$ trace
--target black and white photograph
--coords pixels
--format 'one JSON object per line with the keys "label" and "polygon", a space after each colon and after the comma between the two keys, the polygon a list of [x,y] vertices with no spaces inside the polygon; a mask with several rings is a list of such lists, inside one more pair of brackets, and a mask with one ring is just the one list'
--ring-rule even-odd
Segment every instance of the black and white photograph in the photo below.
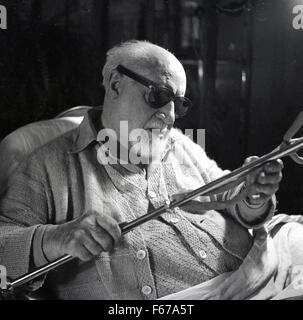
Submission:
{"label": "black and white photograph", "polygon": [[303,300],[303,0],[0,0],[0,301],[0,306],[6,300],[88,300],[109,301],[102,312],[106,319],[178,316],[189,319],[198,309],[199,300]]}

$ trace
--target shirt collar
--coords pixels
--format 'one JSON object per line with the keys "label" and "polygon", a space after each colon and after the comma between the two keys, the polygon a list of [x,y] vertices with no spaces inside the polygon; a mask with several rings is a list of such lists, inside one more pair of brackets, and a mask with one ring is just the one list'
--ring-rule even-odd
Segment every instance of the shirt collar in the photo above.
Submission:
{"label": "shirt collar", "polygon": [[78,153],[85,149],[89,145],[93,142],[96,141],[97,133],[97,128],[101,129],[101,121],[102,107],[94,107],[86,112],[84,115],[84,118],[80,125],[79,124],[77,135],[71,149],[71,153]]}

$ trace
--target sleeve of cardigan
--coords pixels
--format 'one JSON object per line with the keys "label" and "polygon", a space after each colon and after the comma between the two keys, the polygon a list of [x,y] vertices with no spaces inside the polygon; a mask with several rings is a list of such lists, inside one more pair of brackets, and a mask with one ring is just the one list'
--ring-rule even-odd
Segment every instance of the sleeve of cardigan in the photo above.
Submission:
{"label": "sleeve of cardigan", "polygon": [[[43,230],[48,220],[48,202],[46,193],[41,174],[38,170],[37,165],[23,165],[23,163],[8,181],[7,187],[1,196],[0,203],[0,264],[6,267],[9,279],[14,279],[33,270],[37,265],[47,261],[45,261],[39,247],[39,240],[43,234]],[[35,253],[35,258],[33,251],[34,246],[33,244],[36,236]]]}

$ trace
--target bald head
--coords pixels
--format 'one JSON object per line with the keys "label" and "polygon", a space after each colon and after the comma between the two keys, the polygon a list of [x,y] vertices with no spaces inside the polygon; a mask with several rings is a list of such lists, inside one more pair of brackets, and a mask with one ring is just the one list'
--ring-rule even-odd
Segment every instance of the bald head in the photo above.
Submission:
{"label": "bald head", "polygon": [[167,50],[161,47],[146,41],[140,41],[134,40],[121,43],[121,44],[111,49],[107,52],[107,59],[102,73],[103,75],[103,84],[106,90],[108,88],[111,72],[120,64],[125,66],[136,72],[138,72],[143,75],[149,76],[153,78],[156,75],[164,80],[172,77],[173,76],[177,76],[185,80],[186,78],[185,72],[183,67],[179,60],[171,53]]}

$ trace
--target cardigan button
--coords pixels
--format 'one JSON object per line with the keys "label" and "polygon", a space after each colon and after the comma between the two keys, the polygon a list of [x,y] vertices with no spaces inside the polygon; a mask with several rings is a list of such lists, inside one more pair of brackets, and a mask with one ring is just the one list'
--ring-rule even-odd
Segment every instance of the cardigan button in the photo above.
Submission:
{"label": "cardigan button", "polygon": [[199,253],[199,254],[202,259],[206,259],[207,258],[207,254],[204,250],[200,250]]}
{"label": "cardigan button", "polygon": [[143,260],[146,256],[146,252],[143,250],[138,250],[136,254],[136,255],[139,260]]}
{"label": "cardigan button", "polygon": [[179,222],[179,219],[174,217],[175,218],[171,218],[171,223],[175,224]]}
{"label": "cardigan button", "polygon": [[141,291],[143,291],[141,292],[145,295],[150,295],[152,291],[152,288],[151,287],[146,285],[147,286],[143,286]]}
{"label": "cardigan button", "polygon": [[151,198],[155,198],[156,197],[156,193],[153,191],[149,191],[148,195],[150,199]]}

